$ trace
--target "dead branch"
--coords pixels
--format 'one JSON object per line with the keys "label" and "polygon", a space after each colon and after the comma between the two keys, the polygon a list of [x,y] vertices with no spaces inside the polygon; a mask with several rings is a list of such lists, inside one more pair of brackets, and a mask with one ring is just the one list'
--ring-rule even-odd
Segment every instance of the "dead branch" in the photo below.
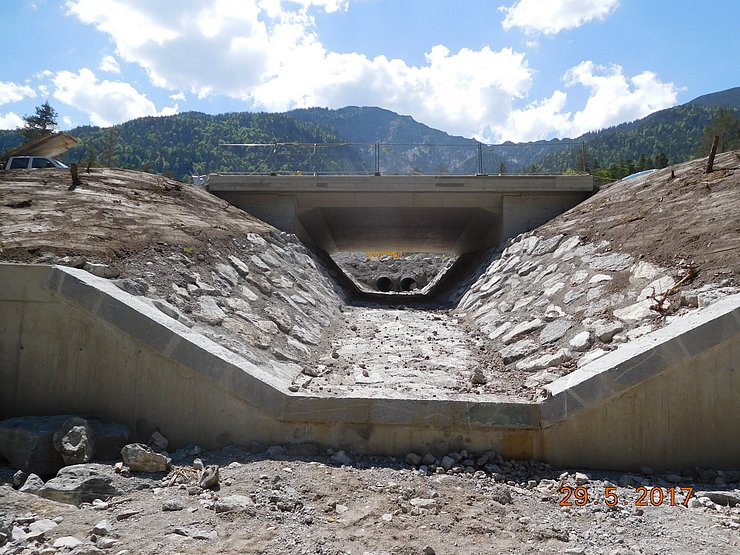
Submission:
{"label": "dead branch", "polygon": [[675,295],[681,288],[684,284],[694,279],[698,275],[699,270],[693,266],[688,269],[687,274],[671,287],[665,291],[662,295],[657,295],[654,287],[652,294],[648,297],[657,303],[649,308],[661,313],[665,313],[668,309],[663,305],[669,297]]}

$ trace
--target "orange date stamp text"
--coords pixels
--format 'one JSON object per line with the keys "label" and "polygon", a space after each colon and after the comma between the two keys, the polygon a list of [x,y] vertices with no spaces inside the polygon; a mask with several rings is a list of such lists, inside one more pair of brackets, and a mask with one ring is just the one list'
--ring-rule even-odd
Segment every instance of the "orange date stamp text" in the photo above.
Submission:
{"label": "orange date stamp text", "polygon": [[674,487],[666,488],[641,486],[634,488],[636,495],[635,499],[630,500],[627,498],[635,496],[620,496],[617,487],[604,487],[602,492],[594,490],[590,491],[587,486],[561,486],[558,491],[562,496],[559,502],[560,506],[569,507],[573,506],[582,507],[590,505],[604,505],[610,507],[633,504],[637,507],[657,506],[668,505],[673,506],[680,505],[687,506],[693,492],[693,487]]}

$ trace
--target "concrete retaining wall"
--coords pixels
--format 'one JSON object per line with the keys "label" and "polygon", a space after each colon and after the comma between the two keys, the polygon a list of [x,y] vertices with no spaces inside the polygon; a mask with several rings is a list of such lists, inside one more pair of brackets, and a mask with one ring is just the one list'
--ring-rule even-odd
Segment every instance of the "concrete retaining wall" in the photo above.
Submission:
{"label": "concrete retaining wall", "polygon": [[289,392],[285,383],[103,280],[80,270],[58,267],[1,264],[0,277],[0,416],[76,413],[110,418],[133,427],[143,423],[155,425],[177,446],[192,442],[211,447],[255,441],[271,444],[308,441],[369,452],[403,455],[410,451],[440,453],[462,448],[475,452],[493,449],[507,457],[540,459],[562,465],[633,469],[645,463],[657,469],[695,467],[740,468],[740,404],[740,295],[729,298],[629,344],[550,385],[553,396],[538,404],[392,398],[325,398]]}

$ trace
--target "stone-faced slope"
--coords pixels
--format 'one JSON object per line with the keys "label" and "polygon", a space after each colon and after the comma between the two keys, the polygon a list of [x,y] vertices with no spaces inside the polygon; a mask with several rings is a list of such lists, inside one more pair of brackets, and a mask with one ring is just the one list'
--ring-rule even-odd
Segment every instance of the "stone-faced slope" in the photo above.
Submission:
{"label": "stone-faced slope", "polygon": [[145,173],[120,170],[97,169],[90,173],[81,173],[82,184],[69,192],[70,175],[65,171],[0,171],[0,261],[72,265],[111,279],[124,291],[145,299],[163,313],[257,364],[290,381],[302,368],[297,364],[322,342],[331,323],[339,317],[343,291],[333,283],[321,259],[291,236],[280,232],[201,189]]}
{"label": "stone-faced slope", "polygon": [[660,171],[645,178],[615,183],[584,203],[534,231],[519,236],[493,255],[489,266],[459,302],[456,312],[491,340],[513,378],[521,379],[532,392],[626,342],[652,331],[698,307],[706,306],[721,296],[738,292],[738,253],[740,245],[740,160],[734,152],[718,156],[715,174],[703,175],[701,160]]}

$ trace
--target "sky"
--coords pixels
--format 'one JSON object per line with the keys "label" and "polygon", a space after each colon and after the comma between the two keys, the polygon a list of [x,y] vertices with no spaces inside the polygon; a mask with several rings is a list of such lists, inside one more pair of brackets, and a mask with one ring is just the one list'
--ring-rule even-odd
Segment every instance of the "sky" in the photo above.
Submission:
{"label": "sky", "polygon": [[134,118],[197,111],[214,114],[237,111],[279,112],[306,107],[378,106],[403,114],[432,127],[488,143],[574,137],[690,101],[699,96],[740,85],[740,0],[714,0],[711,4],[694,0],[2,0],[0,87],[0,129],[15,129],[46,100],[57,110],[60,130],[83,125],[111,126]]}

